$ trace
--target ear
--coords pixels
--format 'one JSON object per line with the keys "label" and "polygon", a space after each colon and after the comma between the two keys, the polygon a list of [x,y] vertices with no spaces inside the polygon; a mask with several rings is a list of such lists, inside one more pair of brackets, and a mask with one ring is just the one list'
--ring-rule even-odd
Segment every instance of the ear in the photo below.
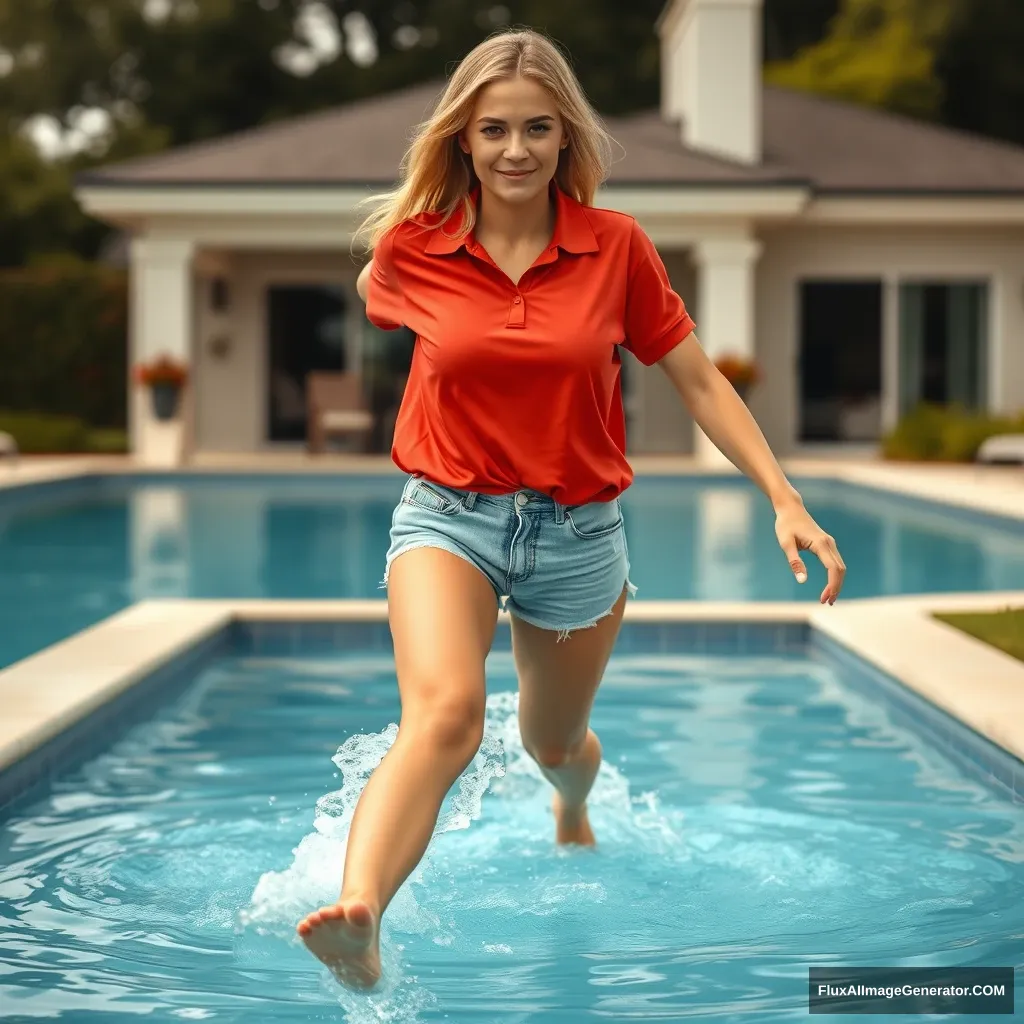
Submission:
{"label": "ear", "polygon": [[458,145],[465,154],[470,155],[470,148],[465,137],[465,131],[460,131],[457,137]]}
{"label": "ear", "polygon": [[561,143],[559,149],[564,150],[568,147],[569,143],[569,138],[566,132],[563,130]]}

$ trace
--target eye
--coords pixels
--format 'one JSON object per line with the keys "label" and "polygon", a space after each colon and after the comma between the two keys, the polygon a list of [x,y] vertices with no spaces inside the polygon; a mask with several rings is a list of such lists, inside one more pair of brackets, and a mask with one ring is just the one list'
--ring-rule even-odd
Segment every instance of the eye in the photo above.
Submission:
{"label": "eye", "polygon": [[481,131],[485,136],[490,137],[496,137],[491,133],[496,132],[500,132],[501,130],[500,126],[494,125],[489,125],[484,127]]}
{"label": "eye", "polygon": [[544,123],[539,123],[531,126],[531,130],[535,129],[539,129],[541,133],[545,133],[550,132],[551,129],[550,126]]}

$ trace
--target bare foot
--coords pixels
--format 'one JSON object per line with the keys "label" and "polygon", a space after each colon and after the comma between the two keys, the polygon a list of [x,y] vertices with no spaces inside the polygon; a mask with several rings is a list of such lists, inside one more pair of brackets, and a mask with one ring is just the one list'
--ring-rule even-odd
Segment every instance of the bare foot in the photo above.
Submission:
{"label": "bare foot", "polygon": [[378,922],[374,913],[365,902],[353,899],[314,911],[298,924],[297,931],[310,951],[325,964],[342,984],[354,988],[371,988],[381,977]]}
{"label": "bare foot", "polygon": [[553,808],[556,821],[556,843],[561,844],[574,844],[586,846],[596,846],[596,841],[588,820],[586,805],[576,810],[567,810],[562,803],[561,795],[556,789],[553,799]]}

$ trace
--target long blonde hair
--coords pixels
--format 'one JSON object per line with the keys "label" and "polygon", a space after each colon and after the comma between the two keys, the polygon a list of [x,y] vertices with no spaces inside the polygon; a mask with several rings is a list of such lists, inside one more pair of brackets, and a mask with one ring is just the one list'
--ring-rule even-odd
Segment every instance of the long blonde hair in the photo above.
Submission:
{"label": "long blonde hair", "polygon": [[461,207],[464,215],[459,227],[466,233],[473,228],[476,213],[468,195],[476,181],[470,158],[460,149],[457,138],[468,122],[479,90],[492,82],[518,76],[533,79],[546,88],[555,101],[569,141],[561,153],[554,180],[562,190],[584,205],[593,205],[596,190],[607,177],[610,164],[611,140],[600,118],[587,99],[568,62],[552,41],[532,29],[503,30],[480,43],[465,57],[451,77],[431,116],[419,125],[400,165],[400,184],[395,189],[366,198],[361,204],[377,204],[356,232],[354,241],[365,237],[367,249],[373,249],[384,234],[397,225],[422,213],[442,213],[444,221]]}

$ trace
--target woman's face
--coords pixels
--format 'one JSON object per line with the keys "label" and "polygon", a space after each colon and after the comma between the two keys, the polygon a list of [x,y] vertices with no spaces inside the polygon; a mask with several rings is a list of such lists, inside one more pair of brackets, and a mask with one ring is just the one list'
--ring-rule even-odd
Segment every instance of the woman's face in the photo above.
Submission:
{"label": "woman's face", "polygon": [[546,191],[557,169],[560,150],[567,144],[567,137],[554,100],[543,86],[531,79],[517,77],[492,83],[480,90],[468,123],[459,139],[462,149],[471,156],[474,169],[482,187],[504,202],[514,204],[527,203]]}

